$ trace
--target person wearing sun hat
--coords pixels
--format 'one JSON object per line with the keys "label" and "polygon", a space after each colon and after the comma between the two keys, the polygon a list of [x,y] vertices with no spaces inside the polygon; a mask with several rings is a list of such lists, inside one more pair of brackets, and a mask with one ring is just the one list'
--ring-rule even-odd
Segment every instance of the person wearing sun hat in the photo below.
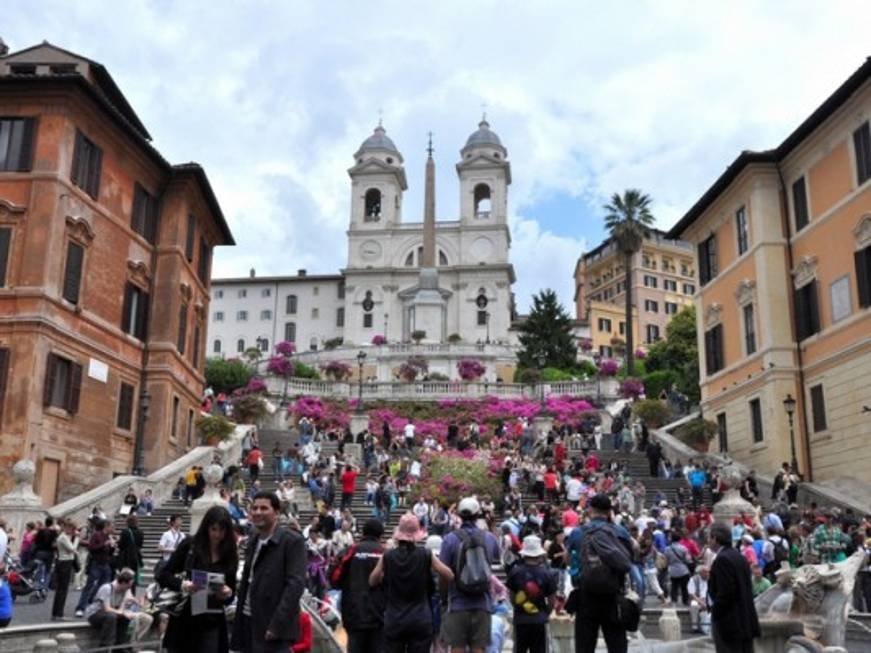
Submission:
{"label": "person wearing sun hat", "polygon": [[520,553],[521,561],[513,567],[507,579],[507,586],[511,593],[514,609],[515,653],[545,653],[547,649],[546,627],[558,587],[558,582],[556,574],[544,564],[546,553],[538,536],[529,534],[523,541]]}
{"label": "person wearing sun hat", "polygon": [[417,545],[428,536],[418,518],[411,512],[402,515],[393,536],[397,546],[383,555],[368,578],[370,586],[375,587],[383,584],[386,594],[386,608],[384,614],[384,650],[412,653],[425,653],[429,651],[433,634],[433,618],[429,597],[435,590],[433,572],[446,582],[453,580],[453,572],[439,560],[432,550]]}

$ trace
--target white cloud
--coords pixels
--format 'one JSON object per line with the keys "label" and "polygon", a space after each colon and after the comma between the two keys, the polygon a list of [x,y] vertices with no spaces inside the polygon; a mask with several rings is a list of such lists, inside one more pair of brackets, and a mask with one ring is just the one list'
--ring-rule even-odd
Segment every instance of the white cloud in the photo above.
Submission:
{"label": "white cloud", "polygon": [[[455,218],[458,201],[454,164],[486,101],[491,123],[509,150],[514,177],[510,198],[514,261],[519,280],[515,290],[522,310],[539,287],[556,287],[565,306],[571,305],[571,273],[581,247],[599,238],[600,226],[577,215],[594,215],[609,194],[636,185],[653,195],[660,226],[669,227],[742,149],[774,147],[865,59],[871,6],[862,2],[793,3],[739,2],[717,5],[674,1],[591,6],[575,2],[522,3],[448,1],[430,5],[397,1],[361,3],[63,2],[22,2],[4,12],[3,36],[14,49],[47,40],[105,63],[154,136],[156,146],[172,161],[198,160],[206,167],[239,244],[216,255],[217,274],[287,273],[303,267],[320,272],[335,271],[345,263],[351,155],[373,127],[381,106],[388,131],[404,154],[411,187],[404,201],[406,220],[421,217],[425,132],[435,132],[439,217]],[[577,197],[577,211],[545,215],[536,206],[558,194],[561,208]]]}

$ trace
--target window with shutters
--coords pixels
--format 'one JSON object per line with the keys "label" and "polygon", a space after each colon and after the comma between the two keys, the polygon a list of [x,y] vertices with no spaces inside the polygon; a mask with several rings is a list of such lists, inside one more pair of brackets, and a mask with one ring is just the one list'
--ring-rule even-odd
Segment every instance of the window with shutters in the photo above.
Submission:
{"label": "window with shutters", "polygon": [[856,161],[858,184],[862,184],[871,177],[871,128],[868,121],[854,131],[853,138]]}
{"label": "window with shutters", "polygon": [[749,246],[749,239],[747,219],[746,208],[742,206],[736,213],[736,232],[738,252],[739,256],[745,253]]}
{"label": "window with shutters", "polygon": [[132,425],[134,394],[134,386],[121,381],[119,390],[118,411],[116,424],[119,429],[131,431]]}
{"label": "window with shutters", "polygon": [[210,250],[208,244],[202,237],[200,240],[198,270],[198,276],[201,282],[205,285],[207,285],[209,280],[210,256]]}
{"label": "window with shutters", "polygon": [[149,294],[131,282],[127,282],[125,286],[124,301],[122,311],[122,331],[142,341],[146,340],[148,327]]}
{"label": "window with shutters", "polygon": [[269,352],[269,339],[265,337],[257,338],[257,343],[261,352]]}
{"label": "window with shutters", "polygon": [[0,427],[2,427],[3,416],[6,392],[8,381],[11,354],[9,349],[0,347]]}
{"label": "window with shutters", "polygon": [[625,335],[626,331],[626,322],[624,321],[620,321],[618,325],[618,331],[621,336]]}
{"label": "window with shutters", "polygon": [[0,228],[0,287],[7,286],[7,272],[9,264],[11,250],[12,232],[12,228]]}
{"label": "window with shutters", "polygon": [[667,291],[677,292],[677,281],[665,279],[663,283],[663,288]]}
{"label": "window with shutters", "polygon": [[296,324],[293,322],[289,322],[285,324],[284,333],[284,340],[288,342],[296,342]]}
{"label": "window with shutters", "polygon": [[345,315],[345,311],[344,307],[338,307],[336,313],[336,327],[344,327]]}
{"label": "window with shutters", "polygon": [[871,305],[871,244],[863,249],[854,253],[855,270],[857,282],[859,305],[862,309]]}
{"label": "window with shutters", "polygon": [[751,422],[753,442],[758,443],[763,441],[764,437],[761,406],[761,400],[757,398],[750,401],[749,405],[751,417]]}
{"label": "window with shutters", "polygon": [[372,328],[373,324],[373,318],[372,313],[363,313],[363,328]]}
{"label": "window with shutters", "polygon": [[692,284],[684,283],[683,286],[683,293],[687,295],[691,295],[695,294],[695,286]]}
{"label": "window with shutters", "polygon": [[172,404],[171,425],[171,438],[177,438],[178,430],[179,411],[180,407],[180,398],[174,395]]}
{"label": "window with shutters", "polygon": [[677,313],[679,308],[678,304],[673,302],[664,302],[664,310],[667,315],[673,315]]}
{"label": "window with shutters", "polygon": [[821,383],[810,388],[811,401],[813,424],[813,429],[816,434],[827,429],[826,410],[823,387]]}
{"label": "window with shutters", "polygon": [[81,132],[77,130],[75,143],[71,176],[72,183],[80,188],[94,199],[98,199],[102,160],[102,150],[97,146]]}
{"label": "window with shutters", "polygon": [[755,322],[754,308],[753,303],[745,305],[742,309],[742,313],[744,330],[745,352],[747,356],[754,354],[756,350]]}
{"label": "window with shutters", "polygon": [[477,313],[477,326],[486,326],[487,324],[489,315],[487,311],[482,311],[478,310]]}
{"label": "window with shutters", "polygon": [[799,342],[820,331],[820,319],[818,299],[818,282],[814,280],[795,290],[795,315],[796,337]]}
{"label": "window with shutters", "polygon": [[643,286],[651,288],[657,288],[658,284],[658,280],[657,277],[650,275],[644,275],[643,280]]}
{"label": "window with shutters", "polygon": [[297,313],[298,300],[296,295],[287,295],[286,298],[286,314],[292,315]]}
{"label": "window with shutters", "polygon": [[186,429],[187,435],[187,447],[192,447],[193,446],[194,418],[194,413],[193,409],[189,409],[188,412],[187,425]]}
{"label": "window with shutters", "polygon": [[0,172],[25,172],[31,169],[36,122],[35,118],[0,118]]}
{"label": "window with shutters", "polygon": [[728,437],[726,413],[720,413],[716,415],[718,435],[719,449],[719,453],[726,453],[728,450]]}
{"label": "window with shutters", "polygon": [[215,322],[220,322],[224,321],[224,312],[220,311],[218,311],[214,313],[213,317]]}
{"label": "window with shutters", "polygon": [[646,327],[646,344],[652,344],[660,339],[660,329],[658,325],[647,324]]}
{"label": "window with shutters", "polygon": [[711,235],[710,237],[703,241],[698,246],[699,276],[699,280],[702,287],[712,279],[717,276],[718,272],[717,252],[715,235]]}
{"label": "window with shutters", "polygon": [[724,367],[723,352],[723,332],[722,325],[718,325],[705,332],[705,345],[706,367],[707,375],[713,375]]}
{"label": "window with shutters", "polygon": [[194,368],[199,370],[200,364],[200,355],[201,328],[199,324],[196,324],[194,328],[194,333],[193,344],[191,352],[191,361]]}
{"label": "window with shutters", "polygon": [[260,313],[260,319],[263,320],[267,320],[267,321],[272,319],[272,311],[270,310],[262,310]]}
{"label": "window with shutters", "polygon": [[131,228],[137,233],[142,236],[151,244],[155,244],[157,236],[158,216],[158,201],[156,197],[145,190],[138,182],[134,187],[134,197],[131,221]]}
{"label": "window with shutters", "polygon": [[243,310],[241,311],[237,311],[237,313],[236,317],[237,321],[247,321],[248,316],[248,312]]}
{"label": "window with shutters", "polygon": [[611,329],[611,320],[606,318],[598,318],[598,332],[606,332],[610,333]]}
{"label": "window with shutters", "polygon": [[645,300],[644,304],[646,312],[658,313],[659,307],[658,302],[653,300]]}
{"label": "window with shutters", "polygon": [[189,214],[187,220],[187,226],[185,248],[185,255],[186,259],[189,263],[193,263],[195,242],[196,220],[195,216],[193,214]]}
{"label": "window with shutters", "polygon": [[604,358],[613,358],[613,349],[611,346],[601,345],[600,344],[599,349],[600,356]]}
{"label": "window with shutters", "polygon": [[80,293],[84,253],[84,248],[80,245],[74,242],[68,242],[67,253],[64,272],[62,298],[73,304],[78,304]]}
{"label": "window with shutters", "polygon": [[81,391],[82,377],[82,366],[67,358],[54,354],[48,354],[47,361],[43,402],[44,406],[61,408],[73,414],[78,411]]}
{"label": "window with shutters", "polygon": [[178,330],[177,349],[180,355],[184,356],[186,348],[188,314],[188,304],[182,304],[179,309],[178,326]]}
{"label": "window with shutters", "polygon": [[805,177],[803,176],[793,183],[792,187],[793,209],[796,232],[804,228],[809,223],[809,212]]}

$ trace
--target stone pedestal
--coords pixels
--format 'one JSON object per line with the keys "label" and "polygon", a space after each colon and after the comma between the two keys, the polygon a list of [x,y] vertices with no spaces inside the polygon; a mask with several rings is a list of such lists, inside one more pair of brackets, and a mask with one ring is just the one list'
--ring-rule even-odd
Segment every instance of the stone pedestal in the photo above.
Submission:
{"label": "stone pedestal", "polygon": [[548,626],[550,630],[553,643],[554,653],[575,653],[574,632],[574,620],[569,616],[564,614],[552,615]]}
{"label": "stone pedestal", "polygon": [[350,463],[359,468],[362,467],[363,457],[363,445],[346,443],[343,448],[345,461]]}
{"label": "stone pedestal", "polygon": [[7,520],[7,530],[12,529],[15,535],[15,539],[10,545],[11,552],[17,554],[20,546],[21,538],[26,523],[30,521],[36,521],[44,519],[46,512],[40,497],[34,493],[32,484],[35,474],[35,466],[32,460],[24,459],[19,461],[13,466],[12,473],[16,486],[10,493],[0,497],[0,514]]}
{"label": "stone pedestal", "polygon": [[741,471],[733,464],[728,464],[721,468],[720,476],[725,481],[729,488],[720,501],[714,507],[712,512],[714,522],[723,524],[732,527],[736,518],[743,514],[748,515],[755,519],[756,513],[752,504],[741,497],[740,488],[743,478]]}
{"label": "stone pedestal", "polygon": [[426,333],[421,342],[428,343],[441,343],[444,339],[445,333],[447,307],[446,300],[439,288],[439,277],[437,268],[421,268],[418,286],[411,301],[409,315],[409,332],[420,331]]}
{"label": "stone pedestal", "polygon": [[681,623],[679,618],[675,609],[671,608],[665,608],[662,612],[659,622],[659,629],[662,640],[668,642],[681,640]]}
{"label": "stone pedestal", "polygon": [[55,638],[58,644],[58,653],[80,653],[80,648],[76,642],[76,635],[73,633],[60,633]]}
{"label": "stone pedestal", "polygon": [[532,420],[532,427],[536,440],[543,436],[546,436],[553,426],[554,418],[549,415],[537,415]]}
{"label": "stone pedestal", "polygon": [[217,505],[227,508],[228,502],[223,499],[220,494],[220,486],[223,476],[224,469],[219,465],[213,464],[207,467],[203,472],[206,486],[203,496],[193,502],[191,506],[191,535],[195,534],[206,512],[212,507]]}
{"label": "stone pedestal", "polygon": [[367,413],[363,412],[363,413],[354,412],[349,415],[349,428],[355,439],[359,433],[363,431],[369,430],[369,417]]}

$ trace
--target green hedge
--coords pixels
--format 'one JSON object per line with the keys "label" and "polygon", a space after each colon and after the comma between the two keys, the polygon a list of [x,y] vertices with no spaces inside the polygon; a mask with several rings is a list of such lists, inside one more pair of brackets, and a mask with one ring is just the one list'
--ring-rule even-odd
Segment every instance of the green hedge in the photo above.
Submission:
{"label": "green hedge", "polygon": [[677,376],[673,370],[659,370],[646,374],[643,378],[646,396],[651,399],[658,399],[663,390],[668,391],[677,380]]}

